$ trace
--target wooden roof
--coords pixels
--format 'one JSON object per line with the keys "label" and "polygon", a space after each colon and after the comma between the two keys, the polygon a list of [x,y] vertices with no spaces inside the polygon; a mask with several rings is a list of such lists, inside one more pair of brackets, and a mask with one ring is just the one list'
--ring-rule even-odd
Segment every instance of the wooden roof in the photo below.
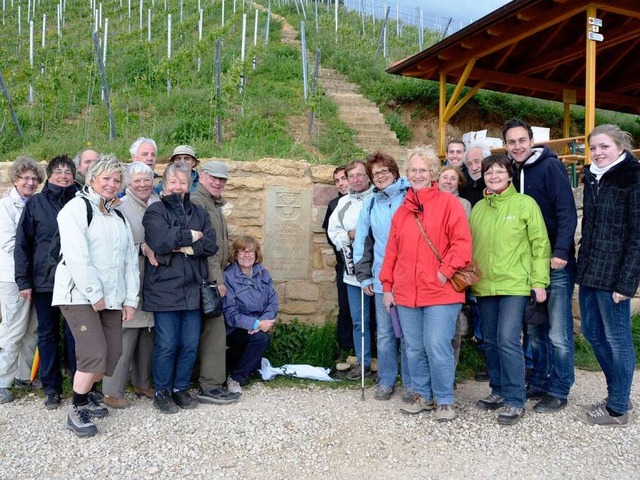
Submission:
{"label": "wooden roof", "polygon": [[563,102],[563,89],[576,90],[577,104],[585,104],[585,84],[587,20],[586,7],[595,4],[597,17],[604,23],[599,32],[604,36],[604,41],[596,43],[596,107],[605,109],[640,114],[640,0],[514,0],[420,53],[395,63],[388,69],[388,73],[438,81],[444,72],[448,83],[457,83],[468,63],[474,59],[475,63],[465,84],[470,87],[486,81],[480,88]]}

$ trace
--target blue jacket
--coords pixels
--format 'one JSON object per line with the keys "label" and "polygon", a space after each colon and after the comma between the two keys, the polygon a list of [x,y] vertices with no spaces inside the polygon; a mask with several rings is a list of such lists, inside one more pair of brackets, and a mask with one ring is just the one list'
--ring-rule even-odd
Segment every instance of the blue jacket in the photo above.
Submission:
{"label": "blue jacket", "polygon": [[237,328],[248,330],[254,330],[256,320],[271,320],[276,318],[279,306],[277,294],[273,285],[273,280],[267,269],[261,264],[254,264],[252,277],[246,276],[236,261],[224,268],[224,281],[227,291],[223,301],[223,313],[227,327],[227,334]]}
{"label": "blue jacket", "polygon": [[405,177],[401,177],[382,191],[374,188],[373,195],[364,201],[358,220],[354,242],[354,259],[356,276],[362,287],[373,285],[374,293],[383,293],[382,285],[378,277],[381,270],[393,216],[402,203],[410,186],[408,181]]}
{"label": "blue jacket", "polygon": [[565,166],[547,146],[541,148],[533,148],[531,157],[519,168],[514,161],[514,171],[513,184],[518,192],[526,194],[534,198],[542,213],[552,249],[552,256],[565,260],[573,259],[575,255],[574,235],[577,224],[577,214],[573,192]]}

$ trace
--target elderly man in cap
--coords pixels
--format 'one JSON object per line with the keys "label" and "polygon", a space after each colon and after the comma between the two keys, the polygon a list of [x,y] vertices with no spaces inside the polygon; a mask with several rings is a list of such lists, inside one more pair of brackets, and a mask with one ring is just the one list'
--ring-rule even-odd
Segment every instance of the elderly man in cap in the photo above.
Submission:
{"label": "elderly man in cap", "polygon": [[[179,163],[189,166],[191,169],[192,184],[189,193],[193,194],[196,190],[199,183],[199,175],[196,168],[199,163],[199,161],[196,156],[195,150],[190,145],[180,145],[174,149],[173,153],[169,161],[169,164],[174,163],[178,164]],[[159,194],[162,192],[162,184],[160,184],[153,190]]]}
{"label": "elderly man in cap", "polygon": [[[208,280],[217,283],[219,291],[223,297],[226,293],[223,272],[228,263],[229,242],[226,219],[224,215],[223,208],[226,202],[222,196],[223,191],[229,178],[227,165],[218,161],[210,161],[204,165],[199,183],[191,197],[194,204],[198,204],[204,207],[209,215],[216,234],[216,241],[218,248],[216,255],[208,257]],[[226,379],[226,329],[223,316],[213,318],[203,318],[203,330],[200,337],[199,356],[200,371],[198,400],[202,403],[225,404],[235,402],[240,397],[239,393],[229,392],[223,385]]]}

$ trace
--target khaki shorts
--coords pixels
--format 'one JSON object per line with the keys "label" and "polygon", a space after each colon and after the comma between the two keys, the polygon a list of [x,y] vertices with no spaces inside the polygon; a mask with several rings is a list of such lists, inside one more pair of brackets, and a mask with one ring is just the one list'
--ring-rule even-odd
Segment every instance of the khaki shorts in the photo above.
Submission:
{"label": "khaki shorts", "polygon": [[75,340],[75,346],[77,366],[77,370],[84,373],[104,374],[109,376],[113,374],[122,351],[122,312],[118,310],[104,310],[96,313],[90,305],[61,305],[60,309],[68,323]]}

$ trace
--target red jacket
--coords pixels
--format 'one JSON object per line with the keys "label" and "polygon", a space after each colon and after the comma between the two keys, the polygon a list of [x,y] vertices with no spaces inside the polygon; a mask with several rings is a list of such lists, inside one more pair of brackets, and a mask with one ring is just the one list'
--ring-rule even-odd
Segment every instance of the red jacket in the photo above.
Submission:
{"label": "red jacket", "polygon": [[[439,191],[436,185],[416,192],[410,188],[403,203],[394,215],[380,276],[384,292],[393,292],[396,304],[408,307],[419,307],[460,303],[464,303],[465,295],[455,291],[449,280],[442,286],[437,274],[439,270],[445,277],[450,278],[456,270],[465,266],[470,262],[472,251],[472,239],[466,214],[458,199],[452,194]],[[417,213],[426,232],[443,259],[440,263],[422,235],[413,212]]]}

